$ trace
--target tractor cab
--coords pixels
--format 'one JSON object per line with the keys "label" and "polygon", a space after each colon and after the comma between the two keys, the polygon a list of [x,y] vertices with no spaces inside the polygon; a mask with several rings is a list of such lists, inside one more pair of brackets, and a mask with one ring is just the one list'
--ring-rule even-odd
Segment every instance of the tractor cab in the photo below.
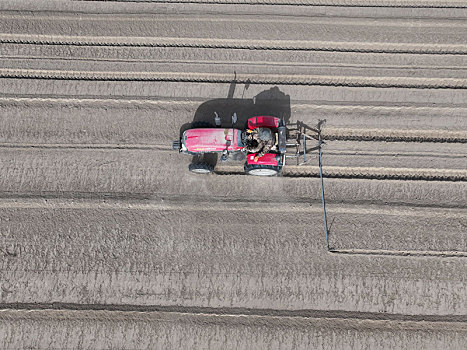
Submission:
{"label": "tractor cab", "polygon": [[260,128],[271,130],[272,138],[274,144],[268,153],[259,158],[257,158],[258,153],[248,153],[244,169],[247,174],[269,176],[277,174],[281,172],[284,162],[286,143],[286,128],[282,120],[276,117],[268,116],[259,116],[248,119],[248,129],[253,130]]}
{"label": "tractor cab", "polygon": [[275,140],[275,145],[277,153],[282,154],[286,153],[286,142],[287,136],[286,127],[283,121],[277,117],[267,116],[259,116],[248,119],[248,128],[253,130],[259,127],[268,128],[273,132],[273,136]]}

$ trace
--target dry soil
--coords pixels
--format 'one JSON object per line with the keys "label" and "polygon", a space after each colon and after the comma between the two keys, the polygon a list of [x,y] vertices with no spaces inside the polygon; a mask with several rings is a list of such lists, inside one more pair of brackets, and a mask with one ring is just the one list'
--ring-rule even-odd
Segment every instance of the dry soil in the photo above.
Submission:
{"label": "dry soil", "polygon": [[[83,349],[466,349],[467,329],[467,4],[460,0],[238,0],[147,1],[2,2],[0,10],[0,349]],[[241,122],[254,115],[276,115],[290,122],[300,121],[312,126],[325,119],[323,155],[330,249],[326,247],[316,152],[309,155],[309,164],[298,168],[290,163],[280,177],[265,178],[242,175],[242,163],[216,163],[216,174],[201,176],[187,172],[192,157],[171,151],[171,143],[191,121],[212,121],[215,110],[228,126],[234,111]]]}

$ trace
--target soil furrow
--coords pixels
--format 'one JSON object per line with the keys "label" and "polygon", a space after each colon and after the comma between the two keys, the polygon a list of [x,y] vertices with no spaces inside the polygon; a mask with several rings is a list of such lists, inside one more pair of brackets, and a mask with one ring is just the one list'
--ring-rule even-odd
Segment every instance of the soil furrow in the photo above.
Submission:
{"label": "soil furrow", "polygon": [[389,69],[395,74],[406,72],[412,74],[419,72],[432,75],[437,73],[434,69],[439,69],[443,75],[455,71],[462,73],[465,63],[465,55],[448,55],[414,54],[339,52],[327,51],[259,50],[237,49],[165,47],[101,46],[93,46],[17,44],[1,43],[1,53],[3,58],[28,58],[36,60],[53,60],[55,65],[74,60],[76,64],[89,59],[98,64],[109,62],[130,64],[134,63],[145,64],[149,70],[154,70],[157,64],[197,64],[201,66],[211,64],[213,67],[228,64],[237,66],[244,65],[242,69],[236,69],[240,72],[246,65],[259,67],[268,65],[277,70],[319,67],[341,67],[348,70],[366,67],[372,70],[383,69]]}
{"label": "soil furrow", "polygon": [[[39,95],[31,96],[23,95],[9,96],[5,94],[0,95],[0,102],[12,104],[18,103],[33,104],[49,104],[51,103],[65,105],[88,105],[113,104],[158,105],[191,106],[198,107],[204,100],[181,100],[149,99],[146,97],[139,97],[133,95],[134,99],[126,97],[114,97],[104,96],[90,97],[86,96],[76,97],[69,96],[63,97],[43,97]],[[312,110],[316,109],[322,112],[322,110],[332,110],[349,112],[354,111],[361,113],[367,111],[388,113],[392,112],[397,113],[421,112],[424,114],[433,113],[444,116],[447,113],[451,114],[456,113],[463,116],[467,111],[467,107],[454,105],[448,106],[443,106],[438,103],[434,106],[424,105],[426,106],[384,105],[368,105],[346,104],[332,104],[332,101],[320,101],[328,103],[324,104],[314,103],[310,101],[309,103],[300,103],[295,102],[290,106],[295,109],[307,109]]]}
{"label": "soil furrow", "polygon": [[423,54],[467,54],[467,47],[462,44],[431,44],[409,43],[356,42],[321,41],[275,40],[233,39],[207,38],[147,37],[108,37],[48,35],[28,34],[18,34],[0,33],[0,43],[55,45],[74,45],[83,46],[87,45],[98,46],[173,47],[231,49],[266,50],[321,51],[352,52],[377,53],[400,53]]}
{"label": "soil furrow", "polygon": [[[339,320],[345,320],[356,323],[356,320],[369,321],[367,325],[370,326],[373,320],[375,329],[379,328],[377,321],[382,321],[379,326],[397,329],[417,329],[416,323],[420,322],[420,327],[433,328],[437,326],[441,328],[467,332],[467,319],[465,315],[409,315],[385,313],[353,312],[334,310],[284,310],[262,309],[226,308],[192,307],[155,305],[124,305],[45,303],[13,303],[9,304],[1,303],[0,308],[0,319],[18,319],[28,314],[25,310],[29,311],[33,318],[44,318],[77,319],[81,318],[98,320],[108,318],[115,321],[124,318],[130,320],[159,320],[158,316],[168,316],[172,313],[175,317],[179,316],[215,318],[238,319],[243,318],[243,322],[253,321],[263,322],[270,318],[271,322],[291,321],[295,318],[304,321],[308,319],[322,319],[329,322],[335,321],[337,326]],[[91,311],[86,317],[83,311]]]}
{"label": "soil furrow", "polygon": [[109,70],[109,63],[113,63],[110,68],[114,72],[162,72],[183,72],[191,74],[232,74],[232,67],[235,67],[235,71],[240,72],[244,75],[271,74],[276,75],[279,69],[282,75],[301,76],[314,76],[361,77],[379,78],[384,77],[389,81],[403,77],[423,79],[427,76],[438,79],[467,79],[467,68],[461,67],[422,67],[416,68],[410,67],[370,65],[364,64],[360,65],[344,64],[287,64],[276,66],[267,62],[219,62],[207,60],[188,62],[175,61],[167,62],[122,61],[104,58],[101,60],[59,59],[44,57],[15,59],[0,58],[1,65],[6,69],[18,70],[22,69],[66,71],[77,71],[100,72]]}
{"label": "soil furrow", "polygon": [[426,130],[374,129],[358,129],[334,128],[332,126],[323,128],[322,136],[326,140],[355,141],[374,141],[397,142],[432,142],[467,143],[467,131],[459,130],[460,131],[438,130]]}
{"label": "soil furrow", "polygon": [[384,250],[380,249],[376,250],[364,249],[339,249],[331,248],[330,251],[331,253],[340,254],[357,255],[380,256],[390,256],[413,257],[426,257],[449,258],[467,258],[467,251],[463,252],[459,251],[427,251],[405,250]]}
{"label": "soil furrow", "polygon": [[67,71],[16,69],[8,69],[2,68],[0,72],[0,77],[7,78],[20,78],[74,80],[124,81],[157,81],[180,82],[227,83],[234,79],[237,83],[244,84],[298,85],[338,86],[359,87],[393,88],[444,89],[467,89],[467,79],[444,78],[370,77],[330,76],[259,74],[239,74],[232,77],[232,74],[212,73],[155,72],[111,72]]}
{"label": "soil furrow", "polygon": [[[326,178],[366,179],[382,179],[405,180],[434,181],[467,181],[467,171],[458,169],[421,169],[399,168],[377,168],[351,167],[323,166],[323,176]],[[292,166],[285,166],[281,174],[283,177],[319,177],[319,168],[316,166],[304,166],[300,167]],[[215,173],[221,175],[243,175],[243,166],[219,166],[215,168]]]}
{"label": "soil furrow", "polygon": [[116,149],[145,150],[168,151],[173,151],[170,145],[144,144],[108,144],[86,143],[82,144],[76,143],[63,144],[57,143],[42,144],[32,143],[0,143],[0,148],[16,148],[51,149],[111,149],[118,150]]}
{"label": "soil furrow", "polygon": [[[276,86],[251,84],[237,84],[234,73],[232,79],[229,83],[172,82],[162,81],[97,81],[75,80],[23,79],[8,78],[0,80],[0,93],[4,96],[47,97],[78,98],[101,98],[107,95],[114,98],[137,99],[198,101],[206,117],[212,120],[214,110],[223,111],[223,117],[230,117],[229,112],[258,113],[273,113],[272,108],[280,115],[290,116],[291,101],[304,106],[291,112],[309,113],[308,117],[302,122],[308,122],[312,116],[315,124],[320,116],[326,113],[326,118],[335,113],[324,107],[313,115],[311,110],[304,105],[310,104],[351,106],[424,107],[432,106],[449,107],[454,109],[447,109],[448,117],[455,117],[456,121],[448,120],[448,124],[464,125],[466,121],[463,114],[454,111],[456,107],[466,108],[466,89],[434,89],[384,88],[372,89],[361,87],[352,87],[289,85]],[[370,117],[359,118],[356,110],[347,118],[347,113],[344,107],[339,116],[333,119],[332,124],[338,126],[354,127],[363,125],[376,128],[389,127],[397,120],[397,127],[423,129],[431,125],[445,127],[444,119],[437,118],[433,113],[420,113],[416,119],[406,117],[406,115],[385,109],[383,113],[375,113]],[[421,126],[414,127],[415,123],[423,117]],[[387,122],[385,113],[391,113],[391,119]],[[193,121],[193,115],[187,121]]]}
{"label": "soil furrow", "polygon": [[[396,179],[427,180],[467,181],[467,170],[455,169],[421,169],[399,168],[377,168],[351,167],[323,166],[323,174],[325,177],[344,178],[368,178],[391,179]],[[320,175],[317,167],[312,168],[308,166],[304,167],[296,167],[291,166],[284,168],[284,176],[295,176]]]}
{"label": "soil furrow", "polygon": [[[450,0],[395,0],[323,0],[146,0],[143,2],[167,4],[174,4],[178,3],[183,4],[187,3],[202,4],[254,5],[276,5],[299,6],[307,7],[316,6],[356,7],[360,7],[407,8],[467,8],[467,6],[462,1]],[[115,0],[118,2],[131,2],[127,0]]]}
{"label": "soil furrow", "polygon": [[[180,11],[177,13],[157,13],[147,14],[143,16],[137,16],[138,23],[134,26],[149,22],[156,24],[163,22],[170,24],[177,23],[190,23],[194,22],[217,23],[223,22],[252,24],[253,23],[266,23],[275,22],[275,24],[303,24],[308,25],[317,24],[325,26],[331,24],[335,26],[350,26],[357,27],[359,26],[376,27],[386,26],[390,28],[397,24],[397,26],[411,28],[415,22],[419,27],[430,28],[436,27],[440,29],[451,28],[465,28],[465,24],[457,18],[438,17],[427,20],[423,18],[410,18],[413,20],[409,22],[405,16],[392,18],[382,17],[372,19],[362,16],[358,17],[340,16],[331,15],[329,16],[311,16],[312,22],[308,16],[289,16],[282,14],[278,16],[270,13],[263,13],[263,16],[259,18],[254,14],[248,14],[244,13],[243,16],[232,16],[231,13],[214,13],[211,11],[204,13],[199,10],[197,14]],[[5,21],[14,21],[18,24],[28,18],[31,23],[42,21],[47,21],[56,25],[64,20],[69,21],[71,26],[78,22],[84,23],[88,22],[101,23],[120,23],[125,25],[125,22],[134,21],[136,16],[134,14],[125,14],[115,15],[90,13],[88,14],[81,14],[77,19],[73,12],[59,12],[51,11],[47,13],[36,13],[32,15],[27,13],[22,13],[0,12],[0,17]],[[335,21],[336,17],[340,18],[338,22]],[[19,28],[24,28],[21,24]]]}

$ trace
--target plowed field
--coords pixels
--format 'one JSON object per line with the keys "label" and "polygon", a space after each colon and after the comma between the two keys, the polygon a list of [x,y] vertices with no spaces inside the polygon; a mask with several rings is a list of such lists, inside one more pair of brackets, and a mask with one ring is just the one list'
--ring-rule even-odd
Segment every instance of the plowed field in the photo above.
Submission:
{"label": "plowed field", "polygon": [[[0,349],[188,349],[465,349],[467,334],[467,3],[459,0],[348,0],[189,0],[146,1],[3,2],[0,9]],[[215,111],[229,127],[232,113],[237,113],[239,124],[255,115],[276,115],[290,123],[300,121],[314,128],[323,119],[323,166],[330,250],[326,246],[319,179],[318,154],[311,152],[305,166],[287,165],[280,177],[258,177],[243,175],[243,162],[215,163],[215,174],[197,175],[187,171],[192,157],[172,151],[171,144],[194,120],[213,123]]]}

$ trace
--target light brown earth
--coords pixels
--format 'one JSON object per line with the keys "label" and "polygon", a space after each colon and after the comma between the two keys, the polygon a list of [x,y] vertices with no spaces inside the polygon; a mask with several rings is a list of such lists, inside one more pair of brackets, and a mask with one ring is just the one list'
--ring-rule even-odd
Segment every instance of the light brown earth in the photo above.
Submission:
{"label": "light brown earth", "polygon": [[[312,0],[168,1],[141,2],[3,2],[0,6],[0,349],[140,349],[464,349],[467,342],[467,9],[465,1],[393,0]],[[313,126],[325,118],[324,169],[331,252],[326,249],[316,154],[311,155],[309,166],[288,166],[280,177],[260,178],[242,175],[241,163],[217,163],[215,175],[200,176],[187,172],[191,157],[172,152],[170,145],[191,121],[212,121],[216,110],[227,124],[235,111],[241,120],[253,115],[271,114]]]}

